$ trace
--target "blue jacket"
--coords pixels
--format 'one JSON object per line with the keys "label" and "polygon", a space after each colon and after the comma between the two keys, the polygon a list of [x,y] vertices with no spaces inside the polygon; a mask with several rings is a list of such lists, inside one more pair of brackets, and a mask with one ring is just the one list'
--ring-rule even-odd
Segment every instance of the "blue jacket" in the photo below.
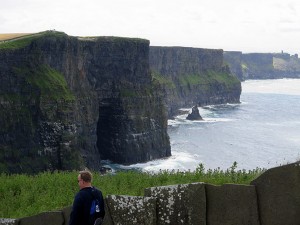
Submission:
{"label": "blue jacket", "polygon": [[101,217],[104,218],[105,213],[103,196],[101,191],[93,187],[88,187],[80,190],[76,195],[74,200],[71,215],[70,213],[70,218],[69,225],[88,225],[90,210],[93,199],[94,199],[93,194],[98,199],[100,203],[100,207]]}

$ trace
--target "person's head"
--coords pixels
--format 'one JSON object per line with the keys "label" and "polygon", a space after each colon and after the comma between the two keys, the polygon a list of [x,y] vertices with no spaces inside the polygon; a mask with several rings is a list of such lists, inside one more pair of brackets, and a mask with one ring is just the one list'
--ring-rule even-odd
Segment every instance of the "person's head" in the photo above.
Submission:
{"label": "person's head", "polygon": [[92,179],[92,173],[90,171],[84,170],[86,171],[80,171],[78,177],[78,184],[80,188],[81,189],[87,187],[91,187]]}

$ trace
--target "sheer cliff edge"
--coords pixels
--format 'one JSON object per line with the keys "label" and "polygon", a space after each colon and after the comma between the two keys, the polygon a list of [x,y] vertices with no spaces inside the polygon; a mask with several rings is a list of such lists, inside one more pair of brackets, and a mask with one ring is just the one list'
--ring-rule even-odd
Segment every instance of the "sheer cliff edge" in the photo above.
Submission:
{"label": "sheer cliff edge", "polygon": [[68,170],[86,167],[96,170],[100,168],[100,160],[110,160],[117,163],[130,164],[171,156],[171,150],[167,127],[167,119],[175,114],[180,107],[189,107],[200,105],[240,102],[241,85],[237,78],[231,74],[228,68],[223,66],[223,51],[206,49],[149,47],[149,40],[134,38],[106,37],[73,37],[57,31],[47,31],[19,37],[9,40],[0,41],[0,172],[17,173],[33,173],[46,170]]}

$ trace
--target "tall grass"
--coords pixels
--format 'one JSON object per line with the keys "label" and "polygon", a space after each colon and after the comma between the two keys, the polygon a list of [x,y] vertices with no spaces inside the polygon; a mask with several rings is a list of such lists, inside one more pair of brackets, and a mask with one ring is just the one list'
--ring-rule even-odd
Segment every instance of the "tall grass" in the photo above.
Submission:
{"label": "tall grass", "polygon": [[[58,171],[54,172],[46,172],[35,175],[12,175],[0,174],[0,217],[9,218],[18,218],[37,214],[44,211],[49,211],[63,208],[72,204],[74,196],[78,190],[77,176],[79,172],[63,172]],[[105,197],[107,194],[141,196],[144,194],[144,189],[148,187],[197,182],[202,182],[219,185],[226,183],[248,184],[264,171],[258,168],[250,171],[242,170],[236,170],[237,165],[235,162],[231,167],[224,171],[219,169],[211,170],[205,170],[204,166],[200,164],[195,171],[182,172],[176,171],[161,171],[155,174],[138,172],[134,171],[119,172],[115,174],[110,174],[102,176],[94,171],[93,185],[102,190]]]}

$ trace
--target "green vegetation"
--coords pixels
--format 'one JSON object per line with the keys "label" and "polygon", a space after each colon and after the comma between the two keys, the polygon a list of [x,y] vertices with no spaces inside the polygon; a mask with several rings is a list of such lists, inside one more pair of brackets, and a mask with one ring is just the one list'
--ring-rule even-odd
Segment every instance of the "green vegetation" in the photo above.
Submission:
{"label": "green vegetation", "polygon": [[0,41],[0,50],[3,49],[16,49],[23,48],[29,45],[32,41],[42,37],[45,36],[54,36],[56,37],[67,36],[66,34],[62,32],[53,31],[49,30],[51,31],[47,31],[36,33],[23,36],[21,36],[13,38],[14,39]]}
{"label": "green vegetation", "polygon": [[23,48],[29,45],[33,40],[37,38],[37,36],[35,35],[27,35],[29,36],[25,36],[10,40],[2,41],[0,43],[0,49],[16,49]]}
{"label": "green vegetation", "polygon": [[68,87],[65,79],[63,75],[59,72],[55,70],[47,65],[39,66],[32,71],[32,70],[25,68],[15,68],[16,73],[20,75],[25,76],[27,82],[34,86],[39,88],[41,92],[41,98],[49,100],[61,100],[70,101],[75,100],[75,97]]}
{"label": "green vegetation", "polygon": [[244,63],[241,64],[243,70],[248,70],[248,68],[246,64]]}
{"label": "green vegetation", "polygon": [[273,57],[273,66],[275,70],[286,71],[294,71],[292,72],[300,71],[300,61],[299,59],[294,57],[290,57],[289,59],[279,58]]}
{"label": "green vegetation", "polygon": [[97,36],[93,37],[80,37],[84,39],[90,39],[88,38],[94,39],[98,41],[112,41],[112,44],[120,44],[124,43],[128,41],[131,43],[133,42],[138,43],[148,43],[149,41],[145,39],[139,38],[129,38],[125,37],[111,36]]}
{"label": "green vegetation", "polygon": [[287,69],[287,62],[286,60],[281,58],[277,58],[273,57],[273,65],[274,69],[284,71],[288,70]]}
{"label": "green vegetation", "polygon": [[244,54],[242,60],[242,68],[245,69],[247,69],[243,66],[245,66],[251,71],[260,71],[264,72],[269,71],[273,71],[274,67],[273,66],[273,58],[272,54],[264,53],[251,53],[247,54]]}
{"label": "green vegetation", "polygon": [[[63,208],[72,204],[74,196],[78,190],[77,175],[79,173],[75,172],[56,172],[52,173],[48,172],[41,173],[33,176],[25,175],[8,175],[4,174],[0,175],[1,182],[0,189],[0,217],[9,218],[18,218],[37,214],[44,211],[49,211]],[[237,165],[236,161],[230,168],[224,171],[219,169],[211,170],[206,170],[201,163],[194,172],[162,171],[156,174],[144,173],[133,171],[119,172],[115,174],[110,174],[101,176],[94,172],[94,180],[93,185],[100,188],[103,192],[104,196],[111,194],[116,195],[123,195],[142,196],[144,193],[144,189],[148,187],[197,182],[202,182],[219,185],[226,183],[248,184],[254,179],[260,175],[264,170],[260,169],[256,169],[251,171],[241,170],[236,171]]]}
{"label": "green vegetation", "polygon": [[204,85],[205,85],[208,89],[210,84],[212,84],[216,82],[222,84],[223,84],[228,88],[234,87],[235,85],[239,83],[239,81],[236,77],[229,74],[220,72],[212,71],[207,71],[206,73],[181,76],[180,77],[180,81],[181,85],[185,86]]}
{"label": "green vegetation", "polygon": [[175,84],[174,83],[171,79],[172,78],[168,78],[160,74],[155,71],[151,71],[152,78],[154,82],[158,82],[161,85],[165,85],[170,88],[175,88]]}
{"label": "green vegetation", "polygon": [[132,89],[126,89],[124,88],[120,90],[120,93],[121,97],[127,97],[129,98],[136,97],[139,95]]}
{"label": "green vegetation", "polygon": [[32,33],[8,33],[4,34],[0,34],[0,41],[4,41],[18,38],[29,35],[32,35]]}

